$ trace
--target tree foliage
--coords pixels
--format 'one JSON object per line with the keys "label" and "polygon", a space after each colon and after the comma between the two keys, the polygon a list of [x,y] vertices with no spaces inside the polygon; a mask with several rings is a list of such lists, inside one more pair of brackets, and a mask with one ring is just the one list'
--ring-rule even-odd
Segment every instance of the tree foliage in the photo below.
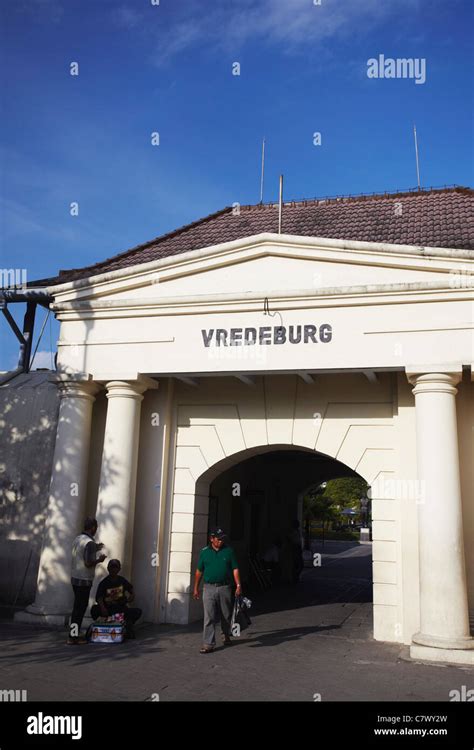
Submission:
{"label": "tree foliage", "polygon": [[329,522],[338,520],[343,509],[352,508],[360,512],[360,499],[365,497],[369,486],[361,477],[346,477],[337,479],[328,480],[324,487],[320,485],[307,493],[304,499],[303,512],[305,521],[318,520],[324,525]]}
{"label": "tree foliage", "polygon": [[366,496],[368,485],[366,481],[358,477],[344,477],[346,478],[333,479],[328,481],[324,490],[323,496],[331,499],[332,503],[341,507],[341,509],[345,507],[353,507],[360,508],[360,499]]}

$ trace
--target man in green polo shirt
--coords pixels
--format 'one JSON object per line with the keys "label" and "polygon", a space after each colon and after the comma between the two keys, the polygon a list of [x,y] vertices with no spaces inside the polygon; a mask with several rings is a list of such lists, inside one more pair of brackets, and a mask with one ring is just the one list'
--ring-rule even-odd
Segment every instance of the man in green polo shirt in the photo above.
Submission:
{"label": "man in green polo shirt", "polygon": [[230,627],[232,612],[232,601],[231,582],[235,581],[237,596],[242,594],[237,560],[233,549],[224,543],[225,535],[221,528],[210,531],[210,544],[201,550],[195,575],[194,591],[193,595],[196,600],[200,599],[199,587],[201,578],[204,578],[203,595],[204,619],[203,646],[199,653],[209,653],[213,651],[216,643],[215,634],[215,628],[220,615],[224,646],[231,644]]}

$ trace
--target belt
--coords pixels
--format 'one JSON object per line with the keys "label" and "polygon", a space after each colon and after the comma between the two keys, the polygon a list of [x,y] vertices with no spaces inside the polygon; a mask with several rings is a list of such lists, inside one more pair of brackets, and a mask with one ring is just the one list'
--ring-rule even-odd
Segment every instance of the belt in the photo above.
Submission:
{"label": "belt", "polygon": [[224,582],[214,583],[205,582],[205,585],[217,587],[231,585],[227,582]]}

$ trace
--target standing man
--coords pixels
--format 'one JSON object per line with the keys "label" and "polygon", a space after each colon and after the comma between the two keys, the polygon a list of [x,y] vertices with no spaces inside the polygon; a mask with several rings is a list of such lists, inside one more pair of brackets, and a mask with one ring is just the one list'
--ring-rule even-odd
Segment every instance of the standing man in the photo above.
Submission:
{"label": "standing man", "polygon": [[70,621],[70,632],[67,645],[77,645],[86,643],[85,638],[80,638],[80,630],[82,622],[88,603],[95,572],[95,567],[106,559],[106,555],[102,554],[96,558],[97,552],[103,548],[103,544],[96,544],[94,540],[98,525],[96,519],[89,517],[85,519],[83,531],[74,539],[72,547],[72,564],[71,581],[74,593],[74,603]]}
{"label": "standing man", "polygon": [[301,534],[299,521],[296,518],[292,523],[292,530],[289,537],[292,548],[293,565],[292,580],[294,584],[298,583],[302,571],[304,567],[303,554],[302,556],[303,544],[303,539]]}
{"label": "standing man", "polygon": [[235,583],[237,596],[242,593],[237,560],[233,549],[224,543],[225,535],[222,529],[218,528],[210,531],[210,544],[201,550],[196,571],[193,597],[197,600],[200,598],[199,585],[202,577],[204,578],[203,595],[204,619],[203,645],[200,650],[201,654],[211,653],[216,646],[215,627],[220,617],[224,645],[230,645],[230,626],[232,614],[232,601],[231,584],[233,579]]}

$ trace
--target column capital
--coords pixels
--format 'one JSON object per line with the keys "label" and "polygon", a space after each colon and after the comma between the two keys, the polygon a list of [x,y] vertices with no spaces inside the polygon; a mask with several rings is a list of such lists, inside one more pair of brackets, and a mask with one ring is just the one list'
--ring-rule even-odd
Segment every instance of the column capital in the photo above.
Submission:
{"label": "column capital", "polygon": [[93,402],[97,393],[101,390],[101,386],[93,381],[84,381],[72,380],[64,378],[54,380],[58,388],[60,399],[73,398],[80,398],[92,401]]}
{"label": "column capital", "polygon": [[159,386],[158,382],[147,376],[138,374],[136,378],[130,379],[115,379],[111,377],[105,384],[107,391],[107,398],[120,397],[136,398],[142,400],[144,392],[149,389],[157,389]]}
{"label": "column capital", "polygon": [[434,369],[430,371],[416,368],[406,368],[406,375],[409,382],[414,385],[413,394],[423,393],[444,392],[454,395],[458,394],[455,386],[462,380],[462,368],[444,371]]}
{"label": "column capital", "polygon": [[107,371],[95,372],[93,376],[94,380],[106,386],[110,382],[123,382],[145,387],[142,390],[159,389],[159,382],[153,378],[135,371],[127,371],[129,372],[121,371],[111,372]]}
{"label": "column capital", "polygon": [[143,394],[147,389],[147,385],[137,380],[133,381],[112,380],[106,383],[107,395],[106,393],[107,399],[116,398],[131,398],[140,401],[143,399]]}

